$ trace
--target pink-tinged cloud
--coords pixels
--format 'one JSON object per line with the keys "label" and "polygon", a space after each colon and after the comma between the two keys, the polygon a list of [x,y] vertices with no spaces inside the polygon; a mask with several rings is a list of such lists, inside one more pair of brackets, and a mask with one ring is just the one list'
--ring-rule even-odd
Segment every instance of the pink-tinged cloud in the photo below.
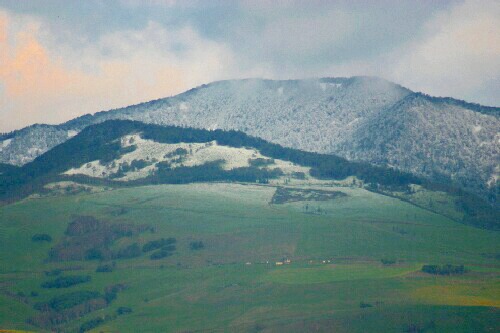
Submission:
{"label": "pink-tinged cloud", "polygon": [[[192,29],[186,28],[176,31],[167,31],[155,23],[150,23],[145,29],[137,31],[126,31],[105,36],[95,44],[87,45],[83,51],[57,47],[44,39],[40,22],[23,18],[24,24],[13,24],[17,18],[0,12],[0,131],[7,131],[34,123],[58,123],[86,113],[115,108],[172,95],[204,82],[220,78],[231,62],[231,54],[227,49],[213,42],[208,42],[200,38]],[[184,47],[183,54],[179,55],[169,51],[168,43],[182,43]]]}

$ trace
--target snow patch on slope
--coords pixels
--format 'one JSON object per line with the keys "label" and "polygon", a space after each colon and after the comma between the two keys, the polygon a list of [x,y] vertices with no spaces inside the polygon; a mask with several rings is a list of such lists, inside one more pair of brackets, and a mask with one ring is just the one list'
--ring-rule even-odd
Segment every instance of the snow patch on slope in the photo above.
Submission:
{"label": "snow patch on slope", "polygon": [[71,138],[77,135],[78,133],[78,131],[74,130],[68,130],[67,133],[68,138]]}
{"label": "snow patch on slope", "polygon": [[[109,163],[103,164],[98,160],[87,163],[77,168],[73,168],[63,173],[67,175],[84,175],[97,178],[114,178],[122,165],[131,165],[132,162],[141,160],[146,162],[144,167],[125,172],[123,176],[114,180],[127,181],[145,178],[157,171],[159,162],[168,162],[171,168],[199,166],[210,162],[223,161],[222,168],[226,170],[249,166],[249,160],[259,158],[266,158],[257,149],[238,148],[220,145],[215,141],[203,143],[188,143],[166,144],[144,139],[138,134],[123,136],[120,144],[124,148],[135,146],[134,150]],[[286,174],[297,172],[309,173],[309,168],[299,166],[287,161],[274,160],[274,164],[267,166],[268,169],[280,168]]]}
{"label": "snow patch on slope", "polygon": [[0,151],[3,148],[5,148],[9,146],[12,140],[13,139],[7,139],[5,140],[4,140],[0,146]]}

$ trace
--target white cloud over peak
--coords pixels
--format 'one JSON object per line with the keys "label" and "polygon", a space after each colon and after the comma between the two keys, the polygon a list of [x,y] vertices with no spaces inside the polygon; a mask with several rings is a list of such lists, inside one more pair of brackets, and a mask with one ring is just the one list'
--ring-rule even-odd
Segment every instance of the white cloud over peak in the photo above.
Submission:
{"label": "white cloud over peak", "polygon": [[448,96],[494,106],[500,105],[500,95],[493,91],[500,92],[500,1],[476,1],[472,0],[457,5],[450,11],[440,11],[426,23],[419,37],[408,41],[374,58],[360,59],[338,63],[333,63],[327,71],[336,75],[377,75],[408,87],[413,90],[420,91],[436,96]]}
{"label": "white cloud over peak", "polygon": [[[391,78],[412,88],[436,95],[447,96],[455,96],[465,99],[477,100],[474,95],[480,90],[487,89],[487,85],[497,85],[497,91],[500,91],[499,81],[500,75],[500,1],[468,1],[457,6],[450,13],[441,13],[435,16],[426,26],[426,36],[420,40],[409,43],[393,54],[394,64],[393,70],[388,73]],[[482,97],[482,103],[500,105],[500,97],[500,96]]]}

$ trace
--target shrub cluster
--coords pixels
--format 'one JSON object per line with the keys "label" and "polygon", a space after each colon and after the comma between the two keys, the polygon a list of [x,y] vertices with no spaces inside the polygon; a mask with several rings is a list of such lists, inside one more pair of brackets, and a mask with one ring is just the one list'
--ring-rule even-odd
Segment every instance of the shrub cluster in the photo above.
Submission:
{"label": "shrub cluster", "polygon": [[63,276],[53,280],[42,283],[41,286],[43,288],[67,288],[77,284],[88,282],[91,280],[91,276]]}
{"label": "shrub cluster", "polygon": [[99,273],[112,272],[113,270],[113,266],[109,264],[103,264],[105,265],[100,265],[96,268],[96,272]]}
{"label": "shrub cluster", "polygon": [[449,264],[445,265],[424,265],[421,270],[426,273],[436,275],[461,275],[465,273],[466,271],[464,265],[452,265]]}
{"label": "shrub cluster", "polygon": [[128,307],[119,307],[116,312],[117,312],[118,315],[122,315],[130,313],[132,313],[132,309]]}
{"label": "shrub cluster", "polygon": [[204,243],[201,241],[194,241],[190,243],[190,249],[193,250],[200,250],[204,248]]}
{"label": "shrub cluster", "polygon": [[100,292],[90,291],[77,291],[53,297],[52,299],[47,302],[35,303],[34,306],[35,309],[41,311],[46,311],[51,309],[55,311],[60,311],[71,308],[75,306],[83,303],[87,301],[101,297]]}
{"label": "shrub cluster", "polygon": [[255,167],[263,167],[271,165],[275,163],[274,159],[260,158],[257,158],[253,159],[248,159],[248,162],[250,166]]}
{"label": "shrub cluster", "polygon": [[52,237],[50,235],[46,234],[34,234],[32,237],[32,241],[35,242],[42,242],[47,241],[45,242],[50,242],[52,241]]}
{"label": "shrub cluster", "polygon": [[[176,239],[174,238],[170,238],[164,239],[166,238],[161,238],[161,239],[150,241],[144,244],[142,248],[143,253],[144,252],[148,252],[159,249],[163,247],[171,245],[176,243]],[[174,249],[175,251],[175,246]]]}
{"label": "shrub cluster", "polygon": [[396,263],[396,260],[392,259],[381,259],[381,263],[384,265],[392,265]]}

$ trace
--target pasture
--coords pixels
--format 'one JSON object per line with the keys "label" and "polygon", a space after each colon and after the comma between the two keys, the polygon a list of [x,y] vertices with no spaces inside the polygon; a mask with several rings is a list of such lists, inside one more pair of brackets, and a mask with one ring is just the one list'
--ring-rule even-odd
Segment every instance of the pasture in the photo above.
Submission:
{"label": "pasture", "polygon": [[[199,184],[149,186],[29,199],[0,208],[0,329],[35,331],[44,330],[28,323],[27,319],[41,313],[33,307],[68,292],[87,291],[103,292],[110,286],[119,284],[124,286],[107,305],[53,326],[64,331],[80,331],[85,323],[101,317],[91,332],[332,332],[491,332],[499,330],[500,283],[499,266],[500,243],[498,233],[464,225],[399,200],[357,188],[300,184],[294,185],[295,193],[310,193],[314,190],[342,192],[346,195],[321,195],[321,200],[295,198],[272,205],[275,185],[203,183]],[[76,216],[91,216],[112,225],[148,225],[148,230],[119,236],[107,247],[111,254],[135,244],[141,245],[162,238],[174,237],[176,241],[174,254],[152,261],[149,252],[126,258],[62,261],[48,260],[50,248],[68,241],[67,227]],[[420,271],[423,264],[444,264],[465,265],[468,271],[464,275],[450,276],[429,275]],[[50,272],[62,276],[90,276],[91,281],[66,288],[43,288],[40,284],[54,279]],[[34,242],[31,237],[36,234],[49,234],[53,241]],[[97,267],[106,264],[113,268],[109,272],[96,272]],[[192,242],[203,242],[201,249],[189,247]]]}

